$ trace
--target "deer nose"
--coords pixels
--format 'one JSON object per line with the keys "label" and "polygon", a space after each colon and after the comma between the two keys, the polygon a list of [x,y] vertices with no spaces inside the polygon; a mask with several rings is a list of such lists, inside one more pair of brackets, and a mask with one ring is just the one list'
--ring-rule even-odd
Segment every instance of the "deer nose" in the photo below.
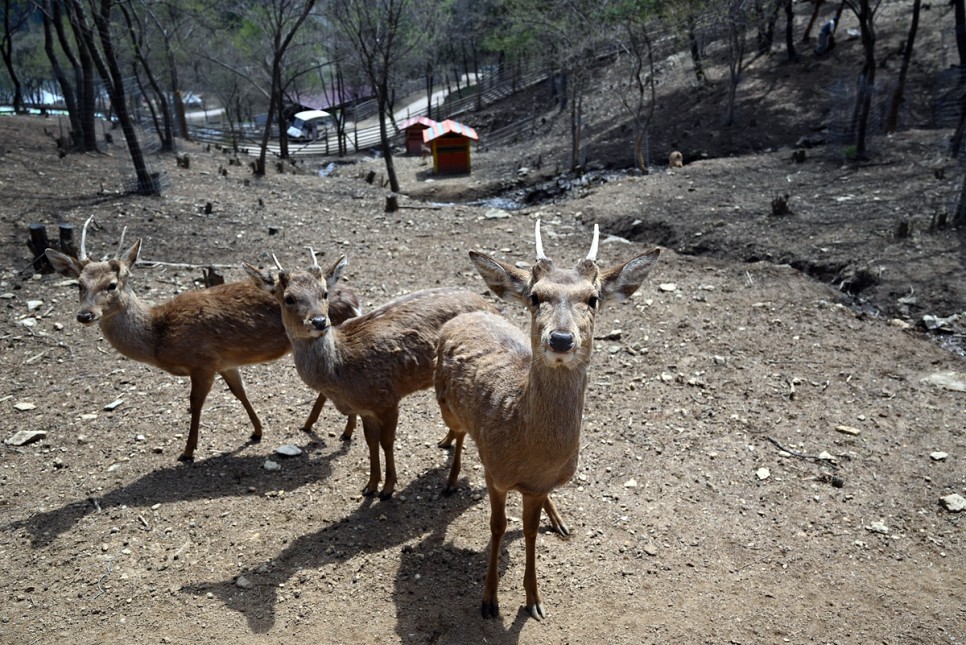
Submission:
{"label": "deer nose", "polygon": [[314,328],[319,331],[325,331],[329,326],[329,322],[326,316],[316,316],[311,319],[311,323]]}
{"label": "deer nose", "polygon": [[550,345],[553,350],[557,352],[567,352],[573,349],[574,345],[574,335],[568,332],[552,331],[550,337]]}
{"label": "deer nose", "polygon": [[95,319],[93,312],[85,311],[80,311],[76,317],[77,321],[83,324],[88,324],[94,321]]}

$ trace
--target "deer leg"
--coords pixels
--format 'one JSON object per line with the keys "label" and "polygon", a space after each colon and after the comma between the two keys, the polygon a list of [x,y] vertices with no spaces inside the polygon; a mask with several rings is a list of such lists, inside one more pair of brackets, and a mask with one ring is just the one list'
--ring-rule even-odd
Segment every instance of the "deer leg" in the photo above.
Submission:
{"label": "deer leg", "polygon": [[347,415],[345,428],[340,438],[343,441],[351,441],[353,434],[357,424],[357,415],[351,414]]}
{"label": "deer leg", "polygon": [[497,591],[499,579],[499,561],[502,539],[506,530],[507,522],[505,505],[506,501],[506,492],[497,490],[487,475],[487,484],[491,510],[490,526],[491,536],[487,574],[485,580],[481,611],[483,618],[493,618],[499,616],[499,607]]}
{"label": "deer leg", "polygon": [[363,423],[364,436],[368,447],[370,460],[370,476],[368,482],[361,493],[366,496],[371,496],[375,494],[381,477],[379,450],[380,442],[380,426],[378,420],[364,415]]}
{"label": "deer leg", "polygon": [[236,368],[232,368],[219,372],[231,392],[243,405],[253,426],[254,430],[250,437],[251,442],[256,443],[260,441],[262,437],[262,425],[256,413],[247,396],[240,371]]}
{"label": "deer leg", "polygon": [[191,419],[189,433],[185,448],[178,461],[194,461],[194,452],[197,446],[201,410],[214,381],[214,374],[209,372],[201,373],[191,373],[191,389],[189,397]]}
{"label": "deer leg", "polygon": [[452,446],[452,441],[456,438],[456,434],[451,428],[443,439],[437,445],[437,447],[442,448],[448,448]]}
{"label": "deer leg", "polygon": [[543,508],[547,515],[553,529],[562,536],[566,537],[570,535],[569,527],[564,522],[555,505],[548,495],[545,501],[544,500]]}
{"label": "deer leg", "polygon": [[526,560],[524,582],[524,587],[526,591],[526,607],[532,617],[539,620],[547,617],[540,601],[540,597],[538,592],[535,565],[535,542],[539,527],[541,511],[549,499],[547,495],[523,495],[523,526],[526,550]]}
{"label": "deer leg", "polygon": [[326,401],[326,397],[320,393],[317,398],[310,412],[308,417],[303,425],[300,429],[304,432],[310,432],[320,416],[321,412]]}
{"label": "deer leg", "polygon": [[382,416],[380,420],[381,429],[379,438],[381,446],[385,456],[385,466],[386,474],[383,488],[379,495],[380,500],[387,500],[393,495],[394,489],[397,479],[394,461],[394,445],[396,430],[398,419],[398,406]]}
{"label": "deer leg", "polygon": [[[302,432],[311,432],[320,415],[327,398],[320,393],[315,402],[305,422],[301,428]],[[346,425],[340,439],[346,441],[350,441],[357,424],[357,419],[356,415],[347,415]]]}
{"label": "deer leg", "polygon": [[451,430],[449,434],[455,436],[456,440],[456,445],[454,451],[453,459],[447,483],[443,490],[443,494],[448,496],[455,492],[458,487],[457,483],[461,468],[461,458],[463,442],[465,437],[465,433],[457,434]]}

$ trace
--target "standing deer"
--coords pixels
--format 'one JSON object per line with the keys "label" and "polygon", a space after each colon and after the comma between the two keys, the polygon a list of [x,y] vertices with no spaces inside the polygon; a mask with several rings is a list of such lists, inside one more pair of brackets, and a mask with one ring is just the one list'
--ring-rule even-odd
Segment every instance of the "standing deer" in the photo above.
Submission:
{"label": "standing deer", "polygon": [[[81,306],[75,318],[86,327],[97,322],[102,333],[116,350],[128,358],[158,367],[169,373],[190,378],[190,428],[185,448],[178,461],[192,461],[197,444],[201,410],[213,384],[215,373],[220,374],[232,393],[243,405],[254,428],[250,441],[259,442],[262,435],[262,425],[247,396],[239,367],[274,360],[288,353],[290,346],[282,323],[278,303],[249,279],[215,286],[203,290],[188,291],[154,307],[147,306],[137,297],[129,282],[131,268],[137,261],[141,245],[140,238],[122,255],[123,233],[117,257],[104,261],[92,261],[86,254],[86,237],[90,217],[82,229],[79,254],[77,259],[52,249],[46,249],[46,256],[58,273],[79,280]],[[358,299],[349,291],[344,291],[334,308],[344,317],[358,314]],[[309,430],[318,418],[325,400],[319,396],[302,429]],[[349,417],[343,437],[351,436],[356,419]]]}
{"label": "standing deer", "polygon": [[401,398],[432,386],[439,329],[449,320],[460,314],[476,311],[496,312],[496,307],[480,296],[464,289],[448,288],[422,290],[396,299],[366,314],[334,327],[331,323],[331,304],[328,297],[348,263],[344,254],[324,273],[312,251],[312,264],[307,270],[288,272],[280,267],[276,278],[251,267],[249,274],[263,281],[263,287],[276,298],[281,306],[282,320],[292,346],[296,368],[303,381],[332,401],[340,413],[361,416],[370,459],[369,479],[362,491],[365,496],[375,495],[381,478],[379,447],[385,455],[385,479],[378,498],[385,500],[391,497],[397,480],[393,450]]}
{"label": "standing deer", "polygon": [[577,468],[581,423],[596,313],[603,302],[611,299],[624,300],[634,293],[659,257],[659,249],[653,249],[621,264],[602,270],[596,262],[599,233],[596,224],[590,254],[570,270],[559,268],[543,253],[539,220],[535,229],[537,262],[527,271],[480,253],[470,251],[470,258],[491,290],[498,296],[525,304],[531,315],[530,338],[503,317],[486,312],[460,315],[449,322],[441,329],[434,386],[444,421],[458,442],[446,489],[455,487],[459,471],[459,455],[464,436],[468,432],[476,443],[484,470],[491,510],[489,557],[481,610],[484,618],[498,616],[498,566],[502,540],[507,524],[505,504],[508,491],[515,490],[522,494],[526,563],[524,581],[527,611],[537,620],[546,617],[537,588],[535,565],[535,542],[542,508],[546,509],[556,529],[562,523],[548,495],[553,489],[569,481]]}

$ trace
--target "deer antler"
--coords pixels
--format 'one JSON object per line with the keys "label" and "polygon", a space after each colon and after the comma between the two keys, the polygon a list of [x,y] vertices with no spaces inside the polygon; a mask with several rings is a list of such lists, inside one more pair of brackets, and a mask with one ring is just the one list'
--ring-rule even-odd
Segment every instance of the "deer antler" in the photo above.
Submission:
{"label": "deer antler", "polygon": [[272,253],[272,258],[277,268],[280,272],[284,271],[284,269],[280,263],[278,259],[274,253]]}
{"label": "deer antler", "polygon": [[537,219],[535,227],[535,236],[536,254],[536,258],[538,261],[542,259],[549,259],[544,253],[541,236],[540,229],[540,221],[541,220]]}
{"label": "deer antler", "polygon": [[587,259],[591,260],[596,262],[597,258],[599,238],[599,226],[595,222],[594,229],[594,234],[592,244]]}
{"label": "deer antler", "polygon": [[319,267],[317,260],[317,258],[313,248],[310,246],[305,247],[307,248],[309,252],[313,262],[312,266],[315,267]]}
{"label": "deer antler", "polygon": [[118,250],[114,258],[119,258],[124,251],[124,240],[126,233],[126,225],[122,230],[122,231],[118,245]]}
{"label": "deer antler", "polygon": [[93,216],[90,216],[86,221],[82,229],[79,254],[78,259],[81,261],[86,261],[89,259],[86,250],[86,238],[87,230],[89,225],[93,219]]}

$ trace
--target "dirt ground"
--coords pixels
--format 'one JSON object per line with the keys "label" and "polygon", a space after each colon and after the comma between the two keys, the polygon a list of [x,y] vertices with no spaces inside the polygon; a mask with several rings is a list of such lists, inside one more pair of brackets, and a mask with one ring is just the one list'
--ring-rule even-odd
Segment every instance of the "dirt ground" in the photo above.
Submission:
{"label": "dirt ground", "polygon": [[[925,331],[923,315],[946,319],[966,311],[962,277],[964,243],[954,232],[930,229],[934,204],[955,187],[956,173],[934,173],[942,131],[912,130],[895,135],[873,163],[845,167],[814,154],[795,164],[788,145],[727,158],[690,159],[685,169],[635,176],[601,173],[579,182],[566,198],[503,212],[464,200],[503,193],[519,199],[554,176],[548,168],[520,173],[536,154],[530,144],[475,154],[472,176],[430,179],[421,160],[398,158],[403,209],[384,213],[386,191],[361,179],[382,162],[365,160],[320,179],[313,168],[256,180],[218,151],[186,143],[190,169],[159,159],[168,189],[158,199],[119,194],[125,151],[59,158],[40,118],[0,119],[0,367],[1,439],[21,430],[46,431],[46,437],[27,446],[0,445],[0,643],[374,643],[966,643],[966,556],[961,513],[949,510],[942,498],[966,494],[966,379],[960,322],[949,319],[937,334]],[[660,263],[630,303],[605,307],[598,318],[578,475],[553,494],[574,534],[564,540],[544,526],[537,543],[537,574],[548,618],[538,622],[523,611],[523,548],[519,496],[510,495],[510,525],[501,560],[501,619],[486,621],[479,617],[490,512],[475,448],[467,449],[460,492],[441,498],[450,454],[435,445],[446,431],[429,390],[403,401],[396,449],[399,480],[393,500],[381,502],[360,496],[369,460],[361,440],[339,441],[343,419],[328,405],[313,434],[298,430],[315,396],[299,381],[290,357],[244,370],[250,396],[267,428],[261,444],[246,444],[251,429],[241,407],[219,380],[204,410],[196,463],[178,464],[187,429],[187,380],[120,357],[99,334],[76,323],[77,288],[58,275],[32,275],[25,239],[29,222],[80,224],[94,215],[87,248],[94,257],[114,254],[123,227],[144,242],[133,280],[139,297],[158,302],[199,285],[202,266],[213,265],[230,280],[244,278],[240,263],[305,265],[310,244],[327,259],[348,255],[346,282],[369,309],[408,291],[448,284],[486,291],[466,255],[473,248],[516,262],[533,261],[533,221],[542,219],[546,253],[565,264],[585,256],[593,222],[602,225],[601,264],[617,263],[656,244],[665,248]],[[787,193],[791,214],[772,216],[772,200]],[[283,443],[300,446],[303,455],[286,459],[273,453]],[[912,222],[911,235],[894,235],[900,218]],[[510,305],[506,315],[525,327],[524,313]]]}

